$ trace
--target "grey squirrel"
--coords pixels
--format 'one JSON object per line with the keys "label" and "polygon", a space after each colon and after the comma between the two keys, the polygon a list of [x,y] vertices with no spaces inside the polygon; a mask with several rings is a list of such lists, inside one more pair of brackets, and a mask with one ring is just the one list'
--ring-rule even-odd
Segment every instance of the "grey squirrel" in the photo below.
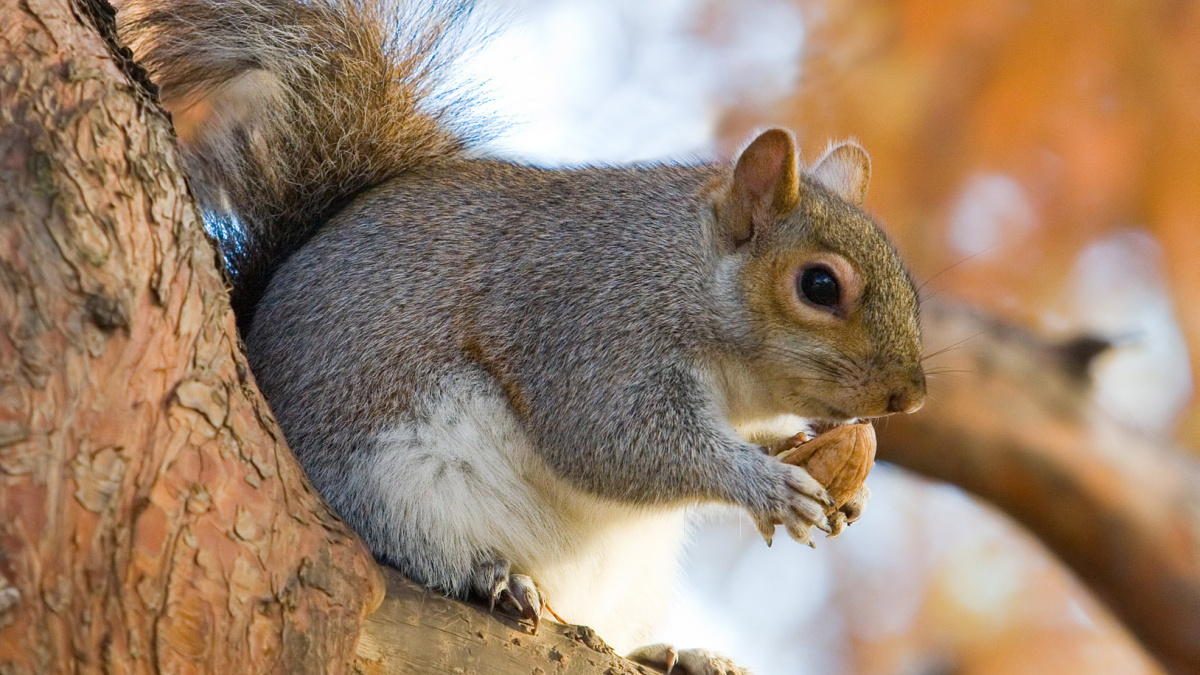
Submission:
{"label": "grey squirrel", "polygon": [[[855,144],[838,145],[805,171],[790,132],[771,128],[752,141],[733,164],[551,170],[474,157],[453,113],[432,98],[461,4],[424,18],[382,0],[129,0],[118,17],[123,36],[160,86],[162,103],[173,115],[191,184],[204,209],[238,219],[243,233],[223,242],[234,280],[232,296],[254,375],[310,480],[382,561],[441,593],[509,605],[536,624],[547,601],[562,618],[591,626],[620,651],[637,646],[659,621],[670,594],[686,506],[716,502],[745,508],[768,542],[778,523],[795,539],[809,543],[813,526],[829,531],[826,492],[804,470],[773,459],[762,443],[797,432],[806,421],[836,423],[918,409],[925,396],[916,292],[910,276],[881,229],[860,209],[870,172],[867,154]],[[720,671],[715,657],[655,647],[633,654],[646,662],[675,661],[697,673]]]}

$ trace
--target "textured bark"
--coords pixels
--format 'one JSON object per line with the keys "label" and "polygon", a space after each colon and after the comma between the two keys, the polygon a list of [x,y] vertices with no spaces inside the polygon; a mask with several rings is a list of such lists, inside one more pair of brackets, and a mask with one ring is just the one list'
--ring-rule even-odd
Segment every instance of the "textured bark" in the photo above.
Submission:
{"label": "textured bark", "polygon": [[77,672],[334,672],[347,670],[365,615],[381,601],[382,581],[368,551],[309,488],[247,371],[214,255],[180,173],[169,124],[151,101],[135,67],[112,54],[109,6],[54,0],[0,0],[0,420],[0,673]]}
{"label": "textured bark", "polygon": [[633,675],[659,672],[638,665],[618,656],[590,629],[544,621],[537,635],[531,635],[526,626],[501,613],[491,613],[484,607],[464,604],[431,592],[412,583],[393,570],[387,569],[387,597],[381,607],[369,619],[359,646],[356,671],[362,675],[391,675],[403,673],[419,673],[423,675],[528,675],[532,674],[577,675]]}
{"label": "textured bark", "polygon": [[926,332],[933,344],[960,344],[937,359],[936,369],[948,371],[934,380],[929,403],[921,412],[879,423],[879,457],[935,479],[955,484],[985,498],[1021,522],[1071,568],[1166,666],[1179,673],[1200,673],[1200,463],[1186,450],[1134,433],[1108,419],[1089,402],[1087,366],[1102,344],[1085,339],[1060,344],[1041,340],[1022,330],[969,311],[934,307],[925,315]]}

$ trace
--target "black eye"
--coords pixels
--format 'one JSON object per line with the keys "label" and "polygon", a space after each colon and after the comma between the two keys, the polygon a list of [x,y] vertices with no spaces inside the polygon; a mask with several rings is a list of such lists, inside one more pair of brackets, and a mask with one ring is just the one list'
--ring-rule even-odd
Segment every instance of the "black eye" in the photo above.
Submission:
{"label": "black eye", "polygon": [[839,284],[832,271],[823,266],[813,266],[802,271],[797,283],[797,289],[802,298],[815,305],[825,308],[835,309],[840,305],[841,294]]}

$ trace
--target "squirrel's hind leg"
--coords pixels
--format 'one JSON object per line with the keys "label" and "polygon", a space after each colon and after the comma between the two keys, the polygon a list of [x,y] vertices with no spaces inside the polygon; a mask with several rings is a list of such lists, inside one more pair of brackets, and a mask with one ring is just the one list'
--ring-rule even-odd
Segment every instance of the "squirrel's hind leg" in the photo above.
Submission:
{"label": "squirrel's hind leg", "polygon": [[[484,373],[465,369],[444,377],[411,411],[397,416],[373,437],[369,451],[357,453],[341,471],[325,471],[333,504],[366,540],[376,556],[425,586],[458,598],[476,600],[529,622],[537,631],[547,596],[541,573],[547,566],[554,567],[566,554],[559,543],[565,535],[563,518],[529,477],[532,473],[547,473],[499,387]],[[345,486],[351,482],[359,486],[352,494]],[[349,474],[362,478],[359,482],[344,479]]]}

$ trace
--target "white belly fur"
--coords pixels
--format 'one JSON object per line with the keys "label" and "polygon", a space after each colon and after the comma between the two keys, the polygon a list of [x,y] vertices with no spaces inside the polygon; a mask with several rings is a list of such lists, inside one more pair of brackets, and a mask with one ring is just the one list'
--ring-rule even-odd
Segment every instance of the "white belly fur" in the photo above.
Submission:
{"label": "white belly fur", "polygon": [[370,476],[393,521],[421,529],[452,568],[465,571],[480,554],[490,552],[511,562],[513,572],[530,575],[558,615],[571,622],[590,626],[622,654],[640,645],[658,625],[672,595],[677,566],[677,553],[685,528],[682,508],[644,508],[615,503],[581,492],[554,475],[534,451],[517,418],[496,387],[472,378],[451,388],[451,392],[431,406],[421,425],[398,425],[380,436],[381,452]]}

